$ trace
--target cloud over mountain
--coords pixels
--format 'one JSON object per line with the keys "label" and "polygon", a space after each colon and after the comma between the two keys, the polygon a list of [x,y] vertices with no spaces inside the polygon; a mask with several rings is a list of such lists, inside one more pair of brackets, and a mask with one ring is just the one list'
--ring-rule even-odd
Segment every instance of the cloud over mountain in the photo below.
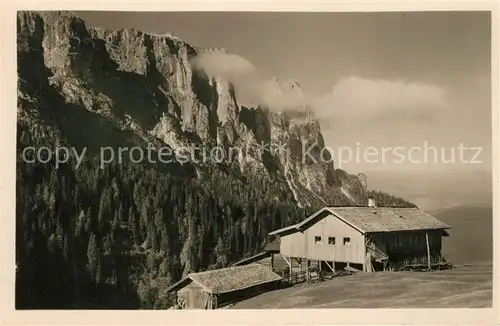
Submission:
{"label": "cloud over mountain", "polygon": [[327,94],[320,98],[314,103],[321,116],[336,118],[342,117],[347,118],[372,118],[376,116],[398,115],[399,118],[426,116],[431,115],[437,110],[442,110],[448,107],[446,96],[446,91],[438,86],[415,82],[409,82],[398,80],[378,80],[366,79],[354,76],[341,79],[337,82],[332,89],[331,93]]}
{"label": "cloud over mountain", "polygon": [[298,82],[291,80],[281,81],[276,78],[269,78],[265,76],[248,60],[235,54],[230,54],[223,50],[200,54],[192,61],[195,68],[202,69],[210,76],[219,76],[230,81],[234,84],[239,101],[246,105],[263,105],[277,111],[292,110],[309,106],[322,118],[364,118],[383,117],[396,115],[400,118],[428,117],[433,115],[437,110],[442,111],[448,107],[446,90],[438,86],[417,82],[411,82],[400,80],[368,79],[356,76],[350,76],[339,80],[333,87],[330,93],[317,96],[310,96],[300,88]]}
{"label": "cloud over mountain", "polygon": [[229,81],[234,85],[237,97],[239,102],[244,105],[251,106],[263,105],[275,111],[284,111],[298,108],[307,105],[309,101],[297,82],[292,80],[282,81],[275,77],[269,78],[260,73],[256,67],[246,59],[235,54],[230,54],[223,50],[216,50],[211,52],[200,54],[191,61],[194,68],[202,70],[211,78],[217,76]]}

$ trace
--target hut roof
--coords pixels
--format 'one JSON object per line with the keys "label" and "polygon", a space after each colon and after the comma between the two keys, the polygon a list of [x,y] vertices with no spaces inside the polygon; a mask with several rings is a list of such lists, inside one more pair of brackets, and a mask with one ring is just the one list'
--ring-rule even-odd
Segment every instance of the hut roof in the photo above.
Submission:
{"label": "hut roof", "polygon": [[190,274],[185,278],[171,286],[167,291],[168,292],[176,291],[192,281],[198,284],[204,288],[204,290],[213,294],[220,294],[248,288],[259,285],[281,280],[283,278],[271,271],[269,267],[254,263],[254,264],[245,265],[213,270]]}
{"label": "hut roof", "polygon": [[264,250],[267,252],[274,253],[279,253],[280,251],[280,241],[278,237],[267,244]]}
{"label": "hut roof", "polygon": [[271,232],[270,235],[280,234],[292,229],[298,231],[308,227],[308,225],[330,214],[334,215],[353,227],[363,233],[389,232],[400,231],[424,230],[437,229],[448,229],[452,227],[429,215],[417,208],[378,207],[325,207],[307,218],[303,221],[294,225]]}
{"label": "hut roof", "polygon": [[447,229],[451,227],[417,208],[408,208],[364,207],[348,207],[346,208],[329,208],[329,210],[340,218],[360,229],[363,232],[381,232],[404,231],[418,230],[441,229]]}
{"label": "hut roof", "polygon": [[272,254],[270,253],[272,252],[264,251],[257,254],[247,258],[241,260],[233,264],[233,266],[237,266],[246,265],[253,263],[268,257]]}
{"label": "hut roof", "polygon": [[276,230],[269,233],[269,235],[275,235],[283,233],[289,231],[298,231],[298,225],[301,223],[297,223],[297,224],[292,225],[281,228]]}

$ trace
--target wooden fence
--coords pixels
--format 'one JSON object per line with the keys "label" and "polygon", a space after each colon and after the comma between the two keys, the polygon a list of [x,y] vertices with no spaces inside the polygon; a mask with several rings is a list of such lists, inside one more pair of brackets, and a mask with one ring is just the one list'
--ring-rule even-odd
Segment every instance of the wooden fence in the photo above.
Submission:
{"label": "wooden fence", "polygon": [[452,264],[448,263],[442,256],[438,255],[431,255],[429,258],[425,256],[408,258],[404,258],[402,269],[407,270],[416,270],[437,269],[444,269],[451,268]]}
{"label": "wooden fence", "polygon": [[326,270],[320,270],[316,267],[309,270],[309,278],[307,275],[307,270],[293,271],[290,274],[289,270],[284,270],[281,274],[284,281],[290,284],[296,284],[306,282],[315,282],[322,281],[326,279],[331,279],[335,277],[338,277],[353,274],[353,272],[346,270],[336,270],[334,274],[332,271]]}
{"label": "wooden fence", "polygon": [[282,277],[284,281],[292,284],[296,284],[304,282],[307,280],[307,272],[306,270],[298,271],[294,271],[290,272],[289,270],[283,270],[282,273]]}

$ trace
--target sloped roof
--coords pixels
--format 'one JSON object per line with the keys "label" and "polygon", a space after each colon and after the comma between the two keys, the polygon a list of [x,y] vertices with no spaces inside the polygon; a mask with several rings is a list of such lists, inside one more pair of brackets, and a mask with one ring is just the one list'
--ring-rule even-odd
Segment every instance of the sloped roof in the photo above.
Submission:
{"label": "sloped roof", "polygon": [[329,214],[333,214],[362,233],[388,232],[401,231],[441,229],[449,229],[451,227],[417,208],[377,207],[325,207],[310,216],[301,222],[269,233],[271,235],[280,234],[290,230],[300,231],[307,227],[307,225]]}
{"label": "sloped roof", "polygon": [[278,237],[267,244],[264,250],[268,252],[280,252],[280,240]]}
{"label": "sloped roof", "polygon": [[188,277],[176,283],[169,288],[166,292],[171,292],[181,288],[191,281],[195,282],[204,288],[208,292],[215,294],[220,294],[244,289],[255,286],[283,279],[279,275],[271,271],[269,267],[254,263],[252,264],[213,270],[189,274]]}
{"label": "sloped roof", "polygon": [[264,251],[257,254],[247,258],[241,260],[233,264],[233,266],[237,266],[246,265],[253,263],[268,257],[272,254],[271,253],[267,251]]}
{"label": "sloped roof", "polygon": [[365,233],[370,232],[382,232],[403,231],[418,230],[441,229],[447,229],[451,227],[417,208],[371,207],[330,207],[327,209],[337,216]]}
{"label": "sloped roof", "polygon": [[295,233],[293,232],[300,231],[302,227],[303,228],[304,225],[315,219],[321,215],[326,212],[330,214],[332,214],[331,213],[327,207],[324,208],[319,210],[305,219],[303,221],[296,224],[284,227],[274,231],[270,232],[269,235],[275,235],[282,234],[286,232]]}
{"label": "sloped roof", "polygon": [[279,229],[271,232],[268,234],[271,235],[280,234],[290,230],[298,230],[297,227],[298,224],[293,224],[295,225],[292,225],[285,227]]}

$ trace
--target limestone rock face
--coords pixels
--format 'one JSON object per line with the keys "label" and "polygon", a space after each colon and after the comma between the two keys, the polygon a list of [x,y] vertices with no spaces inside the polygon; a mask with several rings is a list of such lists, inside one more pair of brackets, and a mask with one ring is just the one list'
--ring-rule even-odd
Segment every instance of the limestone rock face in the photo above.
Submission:
{"label": "limestone rock face", "polygon": [[[203,53],[225,50],[197,48],[175,37],[151,35],[134,29],[111,30],[87,26],[83,20],[66,12],[18,12],[18,115],[20,128],[36,134],[38,138],[49,139],[81,147],[118,146],[151,143],[172,148],[177,155],[193,146],[218,147],[232,153],[230,165],[235,165],[242,174],[260,174],[277,178],[275,182],[285,182],[301,206],[310,204],[306,197],[321,200],[330,190],[340,188],[346,179],[350,184],[354,176],[340,178],[325,147],[319,123],[307,106],[298,102],[294,110],[273,106],[272,93],[266,106],[247,108],[238,103],[232,83],[219,76],[210,76],[202,70],[193,68],[192,59]],[[303,94],[297,82],[270,80],[277,92],[286,92],[299,102]],[[202,164],[192,164],[197,171],[210,161]]]}

